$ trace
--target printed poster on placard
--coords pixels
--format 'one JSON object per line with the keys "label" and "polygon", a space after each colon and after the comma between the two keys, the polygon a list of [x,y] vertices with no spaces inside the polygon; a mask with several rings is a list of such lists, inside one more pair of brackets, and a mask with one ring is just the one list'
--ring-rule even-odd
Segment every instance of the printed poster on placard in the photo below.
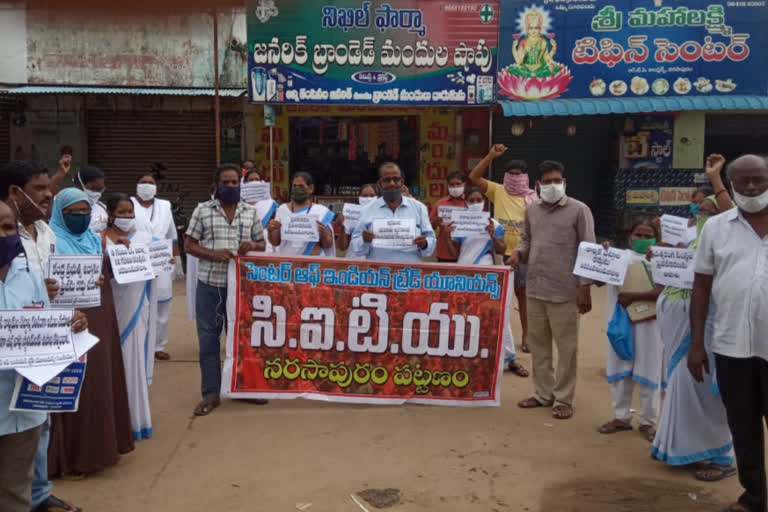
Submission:
{"label": "printed poster on placard", "polygon": [[249,95],[252,103],[308,104],[423,105],[490,105],[494,100],[499,18],[499,2],[492,0],[337,0],[333,2],[312,2],[297,0],[248,0]]}
{"label": "printed poster on placard", "polygon": [[763,1],[635,0],[552,0],[546,1],[506,0],[502,4],[499,49],[499,69],[497,79],[499,99],[534,100],[558,98],[630,98],[743,95],[748,94],[768,95],[768,3]]}
{"label": "printed poster on placard", "polygon": [[500,399],[502,331],[507,302],[508,267],[470,267],[427,264],[370,263],[363,261],[293,257],[246,256],[230,263],[228,309],[229,327],[222,393],[233,398],[302,398],[363,403],[396,404],[412,402],[452,405],[499,405]]}

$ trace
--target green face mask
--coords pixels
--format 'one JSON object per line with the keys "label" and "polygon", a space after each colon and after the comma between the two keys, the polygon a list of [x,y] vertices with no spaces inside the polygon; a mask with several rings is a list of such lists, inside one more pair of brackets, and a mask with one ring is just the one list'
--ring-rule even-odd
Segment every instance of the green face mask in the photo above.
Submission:
{"label": "green face mask", "polygon": [[650,239],[637,239],[633,240],[631,244],[632,246],[632,250],[640,254],[646,254],[649,248],[657,244],[657,240],[654,238]]}
{"label": "green face mask", "polygon": [[308,190],[304,188],[293,188],[291,191],[291,199],[297,203],[302,204],[308,200],[310,196],[310,194]]}

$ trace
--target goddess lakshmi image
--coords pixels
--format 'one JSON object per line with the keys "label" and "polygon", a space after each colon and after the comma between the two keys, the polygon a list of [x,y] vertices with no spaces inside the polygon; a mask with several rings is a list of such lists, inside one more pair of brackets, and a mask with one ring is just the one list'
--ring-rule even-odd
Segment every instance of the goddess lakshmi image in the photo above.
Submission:
{"label": "goddess lakshmi image", "polygon": [[534,6],[522,11],[518,23],[522,34],[516,34],[512,49],[515,63],[499,71],[498,82],[502,93],[514,99],[529,100],[555,98],[566,92],[572,77],[567,67],[553,60],[558,48],[553,33],[548,33],[550,18],[546,11]]}

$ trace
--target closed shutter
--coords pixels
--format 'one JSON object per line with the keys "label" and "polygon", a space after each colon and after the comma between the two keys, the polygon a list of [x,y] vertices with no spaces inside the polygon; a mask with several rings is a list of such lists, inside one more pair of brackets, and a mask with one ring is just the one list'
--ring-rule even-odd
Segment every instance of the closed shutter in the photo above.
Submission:
{"label": "closed shutter", "polygon": [[10,112],[4,111],[0,109],[0,168],[4,167],[11,159],[10,152],[11,154],[10,141]]}
{"label": "closed shutter", "polygon": [[[592,210],[596,225],[596,232],[600,236],[612,239],[616,231],[616,211],[612,208],[613,184],[618,154],[618,133],[616,126],[621,119],[610,116],[596,116],[532,118],[533,126],[527,118],[505,117],[496,113],[493,120],[493,143],[505,144],[509,149],[508,155],[499,159],[499,164],[493,167],[493,180],[502,182],[506,160],[517,159],[527,161],[532,188],[535,182],[538,164],[545,160],[557,160],[565,165],[568,195],[586,203]],[[516,137],[511,134],[512,124],[520,119],[526,127],[522,136]],[[566,126],[573,124],[577,132],[572,136],[566,135]]]}
{"label": "closed shutter", "polygon": [[90,110],[87,115],[88,147],[88,164],[100,168],[106,173],[107,192],[122,192],[135,196],[137,177],[155,162],[162,163],[167,168],[165,179],[158,182],[158,197],[176,202],[181,198],[185,216],[189,219],[197,203],[210,199],[210,189],[216,164],[215,151],[215,130],[212,112],[144,111],[106,111]]}

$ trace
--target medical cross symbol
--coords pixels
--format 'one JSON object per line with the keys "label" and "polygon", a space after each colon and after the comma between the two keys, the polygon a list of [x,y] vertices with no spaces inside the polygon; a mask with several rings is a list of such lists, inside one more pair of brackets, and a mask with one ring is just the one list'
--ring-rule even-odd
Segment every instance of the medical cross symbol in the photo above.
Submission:
{"label": "medical cross symbol", "polygon": [[482,22],[486,24],[490,23],[493,19],[494,15],[494,11],[491,5],[486,3],[482,7],[479,14]]}

